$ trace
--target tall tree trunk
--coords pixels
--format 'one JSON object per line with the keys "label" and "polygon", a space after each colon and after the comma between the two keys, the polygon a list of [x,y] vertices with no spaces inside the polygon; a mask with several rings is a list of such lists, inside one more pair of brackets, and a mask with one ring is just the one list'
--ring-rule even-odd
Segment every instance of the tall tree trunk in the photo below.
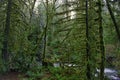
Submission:
{"label": "tall tree trunk", "polygon": [[99,5],[98,3],[99,7],[99,14],[98,12],[99,16],[99,32],[100,44],[100,48],[101,58],[100,71],[100,80],[104,80],[104,67],[105,57],[105,53],[104,44],[103,37],[103,33],[102,20],[102,9],[101,0],[98,0]]}
{"label": "tall tree trunk", "polygon": [[89,38],[89,26],[88,22],[89,24],[88,19],[88,0],[86,0],[86,40],[87,38],[86,43],[86,51],[87,65],[87,70],[86,68],[87,71],[86,72],[87,80],[91,80],[91,70],[89,60],[90,62],[90,51]]}
{"label": "tall tree trunk", "polygon": [[106,3],[111,17],[114,25],[115,27],[116,32],[119,40],[120,42],[120,35],[119,28],[117,24],[116,20],[113,13],[111,9],[111,7],[108,0],[106,0]]}
{"label": "tall tree trunk", "polygon": [[30,9],[30,22],[29,20],[30,24],[32,19],[33,13],[33,11],[35,6],[36,0],[34,0],[32,4],[32,7]]}
{"label": "tall tree trunk", "polygon": [[48,23],[49,19],[48,21],[48,15],[49,17],[48,12],[48,0],[46,0],[46,23],[45,30],[44,39],[43,37],[44,41],[43,53],[43,57],[42,60],[43,66],[47,66],[45,60],[46,51],[47,41],[47,35]]}
{"label": "tall tree trunk", "polygon": [[[4,64],[7,64],[8,62],[9,55],[8,57],[9,54],[8,47],[9,34],[10,26],[10,22],[11,14],[10,16],[11,12],[11,8],[12,0],[8,0],[7,8],[6,12],[7,10],[6,15],[6,20],[4,32],[4,37],[3,46],[2,53]],[[6,67],[8,66],[6,65],[5,65]]]}

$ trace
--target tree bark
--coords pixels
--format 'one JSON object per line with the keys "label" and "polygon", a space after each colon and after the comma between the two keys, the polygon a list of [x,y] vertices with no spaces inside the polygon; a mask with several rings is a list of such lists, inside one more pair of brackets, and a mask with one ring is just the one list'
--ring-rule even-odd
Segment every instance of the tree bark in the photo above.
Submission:
{"label": "tree bark", "polygon": [[[10,24],[11,12],[11,8],[12,0],[8,0],[7,8],[6,13],[6,20],[4,32],[4,39],[3,43],[2,56],[4,63],[5,64],[9,63],[8,62],[9,55],[8,44],[9,36],[10,28]],[[5,65],[6,67],[8,66],[6,65]]]}
{"label": "tree bark", "polygon": [[46,7],[47,5],[46,10],[46,23],[45,30],[44,39],[43,37],[44,41],[43,52],[42,62],[43,66],[47,66],[45,64],[45,59],[46,55],[45,57],[46,53],[47,40],[47,35],[48,23],[49,19],[48,21],[48,14],[49,16],[48,11],[48,0],[46,0]]}
{"label": "tree bark", "polygon": [[111,9],[111,7],[108,0],[106,0],[106,2],[110,15],[115,28],[119,41],[120,41],[120,35],[119,28],[114,15]]}
{"label": "tree bark", "polygon": [[91,80],[91,70],[89,60],[90,62],[90,51],[89,38],[89,26],[88,22],[89,24],[88,19],[88,0],[86,0],[86,40],[87,38],[86,43],[86,54],[87,62],[87,66],[86,70],[88,70],[86,72],[87,80]]}
{"label": "tree bark", "polygon": [[30,22],[29,20],[30,24],[32,19],[33,13],[33,11],[35,6],[36,0],[34,0],[32,6],[30,10]]}
{"label": "tree bark", "polygon": [[99,18],[99,32],[100,44],[100,48],[101,58],[100,71],[100,80],[104,80],[104,68],[105,56],[105,52],[104,45],[103,36],[103,32],[102,19],[102,7],[101,0],[98,0],[99,12],[98,10]]}

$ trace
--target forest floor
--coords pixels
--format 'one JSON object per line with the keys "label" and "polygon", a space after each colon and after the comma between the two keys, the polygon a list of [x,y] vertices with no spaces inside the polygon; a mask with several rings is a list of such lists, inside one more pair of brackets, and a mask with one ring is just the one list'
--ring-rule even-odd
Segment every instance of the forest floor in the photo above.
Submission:
{"label": "forest floor", "polygon": [[0,80],[21,80],[21,79],[23,75],[22,73],[16,72],[9,72],[3,75],[0,75]]}
{"label": "forest floor", "polygon": [[[0,80],[28,80],[28,75],[27,77],[24,73],[16,72],[10,72],[6,73],[4,75],[0,75]],[[50,77],[50,74],[46,73],[42,78],[41,80],[43,80]]]}

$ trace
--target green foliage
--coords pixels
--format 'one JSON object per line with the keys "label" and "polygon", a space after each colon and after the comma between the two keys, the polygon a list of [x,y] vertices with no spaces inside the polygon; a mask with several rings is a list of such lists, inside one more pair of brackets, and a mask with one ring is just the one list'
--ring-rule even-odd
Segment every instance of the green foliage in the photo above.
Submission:
{"label": "green foliage", "polygon": [[[82,79],[82,75],[77,74],[74,70],[75,69],[70,68],[72,69],[64,69],[60,67],[55,67],[57,68],[51,67],[49,67],[49,71],[51,75],[50,76],[49,80],[55,80],[53,79],[58,80],[67,80],[65,79],[72,80],[78,80]],[[47,78],[46,80],[48,80]]]}
{"label": "green foliage", "polygon": [[[96,80],[98,79],[94,77],[96,67],[100,68],[101,57],[100,50],[99,24],[98,13],[98,0],[93,0],[89,1],[88,11],[89,35],[88,39],[90,40],[86,39],[86,26],[85,21],[86,15],[85,10],[85,0],[73,0],[73,2],[66,1],[65,3],[58,4],[57,0],[49,0],[47,1],[51,1],[47,6],[47,3],[43,0],[38,7],[38,11],[30,11],[32,10],[33,0],[12,0],[12,7],[11,16],[10,31],[8,39],[9,53],[9,61],[8,61],[10,69],[25,73],[28,77],[28,79],[26,78],[28,80],[38,80],[36,79],[45,80],[86,80],[86,67],[88,63],[90,64],[92,79]],[[116,32],[113,26],[114,26],[112,22],[108,13],[109,12],[107,12],[103,10],[102,17],[103,15],[104,38],[105,45],[106,51],[106,56],[108,52],[109,53],[116,56],[116,60],[114,64],[116,66],[120,69],[119,64],[120,57],[119,42],[117,38]],[[7,0],[3,0],[5,1],[2,4],[0,1],[0,56],[0,72],[4,72],[7,71],[7,70],[3,64],[2,56],[3,42],[4,37],[3,34],[5,25],[6,13],[6,4]],[[58,68],[47,66],[49,67],[42,67],[42,65],[39,65],[41,61],[43,58],[44,47],[46,47],[45,52],[45,60],[52,63],[54,62],[58,62],[62,64],[66,63],[71,64],[71,63],[77,65],[77,68],[76,66],[72,66],[72,67],[62,65],[61,67],[56,67]],[[90,46],[90,54],[89,56],[90,60],[87,60],[86,53],[86,43],[87,41]],[[116,12],[116,18],[119,25],[119,10],[117,10],[113,5],[114,12]],[[107,45],[114,45],[116,49],[114,51],[110,52],[110,51],[114,49],[109,48],[107,52]],[[74,13],[71,18],[70,13]],[[106,6],[100,6],[104,8]],[[36,60],[39,58],[39,61]],[[46,32],[46,37],[45,35]],[[45,43],[46,40],[46,45]]]}
{"label": "green foliage", "polygon": [[40,71],[42,71],[42,67],[40,66],[36,66],[38,65],[35,66],[30,68],[26,73],[27,76],[29,77],[28,80],[32,80],[41,79],[42,75],[43,77],[43,72]]}

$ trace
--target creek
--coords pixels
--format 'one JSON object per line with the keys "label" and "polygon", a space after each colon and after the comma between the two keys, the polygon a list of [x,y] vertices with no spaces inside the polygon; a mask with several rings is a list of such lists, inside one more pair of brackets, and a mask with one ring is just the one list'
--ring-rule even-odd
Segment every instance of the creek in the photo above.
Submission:
{"label": "creek", "polygon": [[[118,71],[114,69],[110,68],[105,68],[104,70],[104,74],[108,79],[113,80],[120,80],[120,78],[118,74]],[[98,74],[100,71],[98,68],[97,70]],[[95,76],[98,76],[96,73]]]}
{"label": "creek", "polygon": [[[105,68],[104,71],[104,75],[110,80],[120,80],[120,78],[118,74],[118,71],[112,68]],[[60,67],[60,63],[54,63],[54,65],[53,63],[54,67]],[[100,72],[100,70],[98,69],[96,69],[97,73],[96,72],[95,76],[98,77],[98,75]],[[77,66],[74,64],[64,64],[70,67],[73,66]]]}

